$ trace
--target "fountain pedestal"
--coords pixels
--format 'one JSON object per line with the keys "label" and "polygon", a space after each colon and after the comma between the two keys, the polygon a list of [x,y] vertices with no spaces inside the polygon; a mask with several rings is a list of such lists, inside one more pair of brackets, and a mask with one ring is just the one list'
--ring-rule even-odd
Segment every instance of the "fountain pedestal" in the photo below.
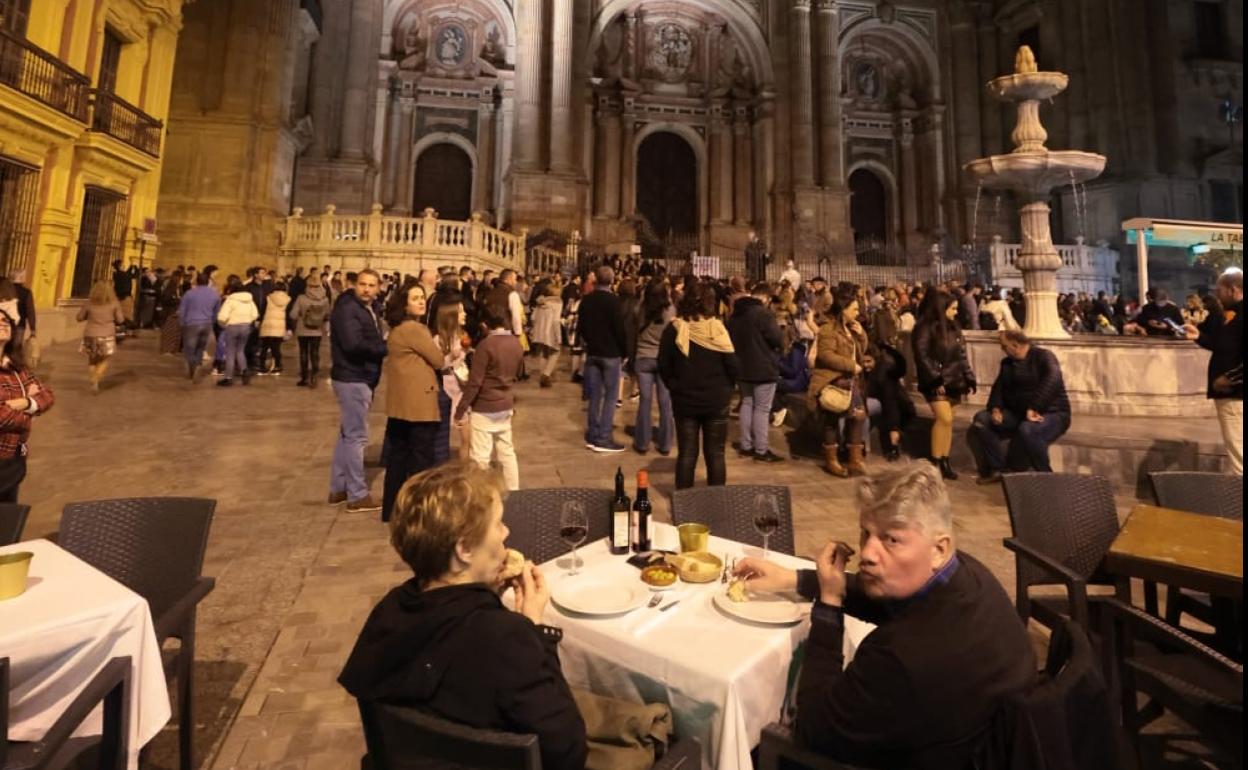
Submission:
{"label": "fountain pedestal", "polygon": [[1020,210],[1022,242],[1017,264],[1023,278],[1026,309],[1024,331],[1032,338],[1064,339],[1070,337],[1062,327],[1058,308],[1057,273],[1063,263],[1051,239],[1050,208],[1046,201],[1036,200],[1022,206]]}

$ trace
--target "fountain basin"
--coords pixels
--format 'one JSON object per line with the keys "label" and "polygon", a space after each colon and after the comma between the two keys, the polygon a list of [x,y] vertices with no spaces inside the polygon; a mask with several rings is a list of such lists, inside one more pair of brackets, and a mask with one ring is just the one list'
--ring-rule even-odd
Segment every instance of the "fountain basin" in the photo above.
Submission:
{"label": "fountain basin", "polygon": [[987,83],[988,91],[996,98],[1003,101],[1014,102],[1048,99],[1067,89],[1069,78],[1065,73],[1055,72],[1030,72],[1028,73],[1016,73],[995,78]]}
{"label": "fountain basin", "polygon": [[1105,156],[1082,151],[1068,150],[1066,151],[1017,152],[978,159],[964,165],[964,170],[973,180],[989,189],[1009,189],[1047,198],[1051,189],[1077,183],[1082,183],[1101,175],[1106,162]]}

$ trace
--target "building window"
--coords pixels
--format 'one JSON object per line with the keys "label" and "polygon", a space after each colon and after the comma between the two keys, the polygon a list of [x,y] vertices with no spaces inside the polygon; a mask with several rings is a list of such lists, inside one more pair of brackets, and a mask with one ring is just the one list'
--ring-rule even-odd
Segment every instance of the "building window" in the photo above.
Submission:
{"label": "building window", "polygon": [[1230,180],[1210,180],[1210,212],[1212,221],[1230,223],[1242,223],[1243,205],[1242,197],[1243,187]]}
{"label": "building window", "polygon": [[124,257],[125,231],[127,216],[127,201],[126,197],[102,188],[86,187],[71,292],[74,298],[84,298],[88,296],[93,284],[108,277],[111,273],[111,263]]}
{"label": "building window", "polygon": [[1199,0],[1193,4],[1195,17],[1194,19],[1196,47],[1195,56],[1204,59],[1228,59],[1228,43],[1225,26],[1225,12],[1222,0]]}
{"label": "building window", "polygon": [[39,170],[0,156],[0,276],[6,276],[15,271],[26,269],[33,249],[34,229],[38,199]]}
{"label": "building window", "polygon": [[12,33],[18,37],[25,38],[30,8],[30,0],[0,0],[0,29]]}
{"label": "building window", "polygon": [[114,94],[116,89],[121,52],[124,42],[111,28],[105,28],[102,53],[97,88],[101,91]]}

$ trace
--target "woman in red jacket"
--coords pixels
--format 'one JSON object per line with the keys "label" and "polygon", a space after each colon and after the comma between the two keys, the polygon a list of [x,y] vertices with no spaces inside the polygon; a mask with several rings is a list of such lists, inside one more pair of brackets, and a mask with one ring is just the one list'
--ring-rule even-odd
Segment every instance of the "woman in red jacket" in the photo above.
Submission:
{"label": "woman in red jacket", "polygon": [[26,474],[27,442],[29,438],[32,419],[52,406],[54,398],[51,390],[47,388],[27,369],[22,355],[21,344],[13,335],[17,322],[6,312],[0,310],[0,343],[4,347],[0,358],[0,502],[16,502],[19,486]]}

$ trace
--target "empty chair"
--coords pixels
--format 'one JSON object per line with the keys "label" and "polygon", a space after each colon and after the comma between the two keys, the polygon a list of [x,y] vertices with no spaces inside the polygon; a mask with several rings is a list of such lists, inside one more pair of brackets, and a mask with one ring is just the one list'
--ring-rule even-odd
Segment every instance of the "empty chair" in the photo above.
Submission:
{"label": "empty chair", "polygon": [[[1089,627],[1087,586],[1092,585],[1113,585],[1120,596],[1127,596],[1128,581],[1108,576],[1100,571],[1103,558],[1120,530],[1111,485],[1105,477],[1036,472],[1008,474],[1002,477],[1013,536],[1004,540],[1004,545],[1016,554],[1016,600],[1018,611],[1025,623],[1030,617],[1050,628],[1056,628],[1062,616],[1069,616],[1085,629]],[[1032,595],[1032,587],[1063,584],[1067,596],[1037,597]]]}
{"label": "empty chair", "polygon": [[611,490],[582,488],[547,488],[510,491],[505,501],[503,519],[510,532],[506,545],[522,552],[528,560],[540,564],[570,551],[570,546],[560,538],[560,519],[565,504],[579,504],[585,512],[588,529],[585,544],[591,543],[608,535],[610,506],[613,495]]}
{"label": "empty chair", "polygon": [[9,545],[20,541],[30,508],[29,506],[13,503],[0,503],[0,546]]}
{"label": "empty chair", "polygon": [[202,566],[216,501],[196,498],[135,498],[70,503],[64,507],[60,528],[59,545],[147,599],[160,645],[172,636],[181,642],[177,653],[166,665],[166,673],[175,676],[178,686],[180,768],[190,770],[192,764],[193,710],[193,669],[197,604],[214,588],[215,579],[202,576]]}
{"label": "empty chair", "polygon": [[1239,520],[1243,519],[1243,480],[1241,476],[1216,473],[1167,471],[1150,473],[1149,477],[1157,504],[1162,507]]}
{"label": "empty chair", "polygon": [[770,536],[768,544],[772,550],[791,555],[795,553],[790,492],[786,486],[750,485],[729,485],[725,486],[691,488],[675,491],[672,498],[672,522],[677,525],[692,522],[706,524],[713,535],[739,542],[762,547],[763,537],[753,521],[762,504],[763,510],[773,512],[779,520],[779,528]]}

